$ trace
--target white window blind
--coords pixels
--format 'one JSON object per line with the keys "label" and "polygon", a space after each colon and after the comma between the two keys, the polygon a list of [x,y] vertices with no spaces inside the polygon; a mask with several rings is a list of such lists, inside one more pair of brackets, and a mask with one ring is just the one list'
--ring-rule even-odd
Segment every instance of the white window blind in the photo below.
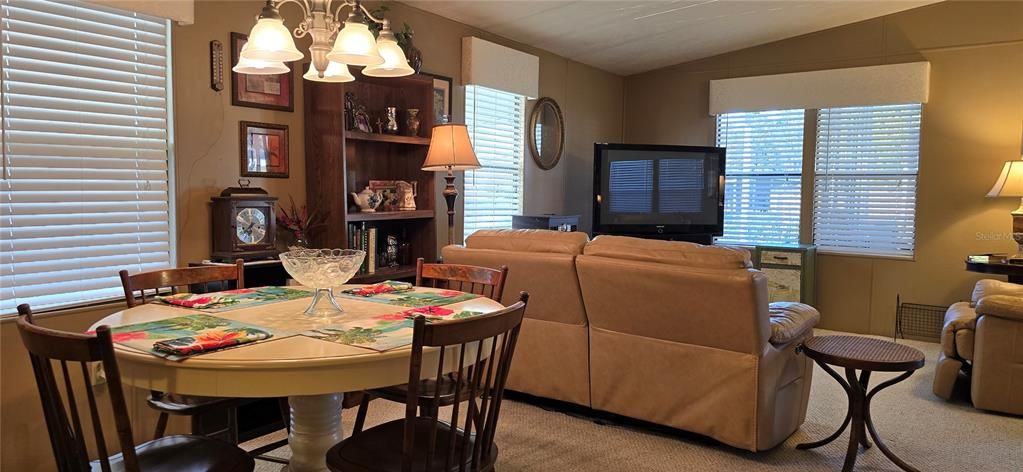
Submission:
{"label": "white window blind", "polygon": [[0,0],[1,99],[3,176],[0,182],[0,314],[13,313],[17,304],[30,303],[37,309],[64,307],[123,296],[118,276],[120,268],[137,272],[171,265],[168,123],[168,21],[82,2],[34,0]]}
{"label": "white window blind", "polygon": [[717,118],[717,146],[726,148],[724,235],[717,240],[730,244],[794,244],[799,242],[804,115],[804,109],[721,114]]}
{"label": "white window blind", "polygon": [[466,123],[476,155],[482,167],[465,173],[464,235],[467,236],[480,229],[492,229],[511,228],[512,216],[521,214],[523,189],[522,184],[524,145],[524,96],[500,91],[480,86],[468,85],[466,89]]}
{"label": "white window blind", "polygon": [[902,257],[908,258],[914,255],[916,191],[918,170],[921,104],[819,109],[815,159],[815,179],[813,221],[815,244],[824,252]]}

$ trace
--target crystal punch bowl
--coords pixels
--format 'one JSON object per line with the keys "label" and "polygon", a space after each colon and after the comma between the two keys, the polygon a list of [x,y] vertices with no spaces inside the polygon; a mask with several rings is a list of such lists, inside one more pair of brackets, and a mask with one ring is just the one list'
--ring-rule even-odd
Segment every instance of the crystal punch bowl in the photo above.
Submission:
{"label": "crystal punch bowl", "polygon": [[[281,253],[279,256],[284,268],[300,285],[316,289],[312,302],[304,312],[309,315],[316,314],[327,315],[344,311],[333,296],[333,288],[347,283],[360,268],[366,256],[366,251],[347,249],[297,249]],[[317,305],[326,305],[321,308]]]}

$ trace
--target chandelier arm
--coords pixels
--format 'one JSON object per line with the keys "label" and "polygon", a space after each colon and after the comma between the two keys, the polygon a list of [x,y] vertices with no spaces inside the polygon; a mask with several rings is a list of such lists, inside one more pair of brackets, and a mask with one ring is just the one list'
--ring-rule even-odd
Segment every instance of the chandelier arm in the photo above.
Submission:
{"label": "chandelier arm", "polygon": [[303,18],[310,16],[313,10],[311,6],[308,2],[308,0],[273,0],[274,7],[280,9],[284,5],[289,4],[289,3],[298,5],[302,10]]}
{"label": "chandelier arm", "polygon": [[[344,21],[341,17],[341,11],[346,7],[350,7],[355,8],[357,4],[354,0],[342,0],[337,7],[333,11],[331,15],[334,20],[338,23],[343,23]],[[332,7],[331,4],[334,0],[328,0],[327,6],[327,10],[329,13]]]}
{"label": "chandelier arm", "polygon": [[357,1],[355,4],[364,13],[365,17],[374,22],[380,24],[384,25],[388,25],[389,21],[385,18],[378,18],[373,15],[364,5]]}

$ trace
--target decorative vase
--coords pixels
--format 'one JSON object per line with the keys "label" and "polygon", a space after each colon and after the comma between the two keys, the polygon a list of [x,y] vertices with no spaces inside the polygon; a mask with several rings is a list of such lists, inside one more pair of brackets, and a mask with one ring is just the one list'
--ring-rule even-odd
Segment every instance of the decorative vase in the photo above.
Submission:
{"label": "decorative vase", "polygon": [[381,203],[383,199],[381,195],[378,191],[371,190],[369,187],[365,187],[363,191],[356,193],[352,192],[351,195],[353,199],[360,209],[360,212],[374,212],[378,205]]}
{"label": "decorative vase", "polygon": [[423,63],[422,52],[410,42],[404,52],[406,53],[406,57],[410,66],[412,67],[417,74],[420,73]]}
{"label": "decorative vase", "polygon": [[397,107],[386,107],[386,124],[384,130],[385,133],[394,135],[398,134],[399,130],[397,119]]}
{"label": "decorative vase", "polygon": [[310,245],[306,235],[303,233],[295,233],[295,240],[293,246],[288,247],[290,249],[293,247],[299,249],[309,249]]}
{"label": "decorative vase", "polygon": [[406,121],[406,130],[408,136],[419,136],[420,120],[418,116],[419,109],[411,108],[407,110],[408,114]]}

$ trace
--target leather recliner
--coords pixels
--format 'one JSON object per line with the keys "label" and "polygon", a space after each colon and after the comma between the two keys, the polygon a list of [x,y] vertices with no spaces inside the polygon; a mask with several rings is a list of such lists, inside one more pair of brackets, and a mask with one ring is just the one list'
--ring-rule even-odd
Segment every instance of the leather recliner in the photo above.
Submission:
{"label": "leather recliner", "polygon": [[972,401],[976,408],[1023,416],[1023,374],[1023,286],[995,280],[981,280],[976,284],[970,302],[959,302],[950,306],[946,313],[941,338],[941,347],[932,388],[935,395],[947,400],[952,398],[956,385],[961,382],[968,382]]}

